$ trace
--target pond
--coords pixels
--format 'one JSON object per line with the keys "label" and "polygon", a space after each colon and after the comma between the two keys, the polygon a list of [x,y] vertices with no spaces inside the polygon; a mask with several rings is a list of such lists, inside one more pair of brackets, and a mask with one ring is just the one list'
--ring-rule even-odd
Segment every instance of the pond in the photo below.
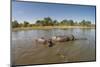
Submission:
{"label": "pond", "polygon": [[[96,47],[94,46],[96,45],[95,42],[96,42],[95,37],[95,29],[80,29],[76,28],[78,29],[57,29],[41,30],[34,30],[18,31],[12,31],[12,46],[11,44],[12,53],[11,58],[13,59],[12,62],[14,64],[19,65],[36,64],[54,63],[71,62],[89,61],[94,61],[96,60],[95,51]],[[64,42],[58,43],[57,41],[54,46],[50,48],[46,46],[45,46],[42,44],[37,44],[35,41],[35,39],[42,37],[46,37],[49,38],[53,36],[62,35],[69,35],[67,34],[72,34],[76,37],[74,38],[87,38],[87,40],[79,40]]]}

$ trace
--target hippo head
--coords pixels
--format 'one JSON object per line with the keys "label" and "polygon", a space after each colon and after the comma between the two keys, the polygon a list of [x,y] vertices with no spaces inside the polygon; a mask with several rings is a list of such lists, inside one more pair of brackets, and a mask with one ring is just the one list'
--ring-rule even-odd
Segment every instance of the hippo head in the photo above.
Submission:
{"label": "hippo head", "polygon": [[52,40],[56,40],[57,38],[57,36],[53,36],[52,39]]}

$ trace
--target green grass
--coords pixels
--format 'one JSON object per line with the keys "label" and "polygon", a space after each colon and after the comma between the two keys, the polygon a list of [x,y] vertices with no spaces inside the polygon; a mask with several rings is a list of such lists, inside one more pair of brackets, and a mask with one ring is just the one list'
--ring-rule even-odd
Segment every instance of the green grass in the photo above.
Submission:
{"label": "green grass", "polygon": [[25,30],[39,30],[52,29],[63,29],[76,28],[96,28],[93,26],[34,26],[32,27],[22,27],[12,28],[12,31]]}

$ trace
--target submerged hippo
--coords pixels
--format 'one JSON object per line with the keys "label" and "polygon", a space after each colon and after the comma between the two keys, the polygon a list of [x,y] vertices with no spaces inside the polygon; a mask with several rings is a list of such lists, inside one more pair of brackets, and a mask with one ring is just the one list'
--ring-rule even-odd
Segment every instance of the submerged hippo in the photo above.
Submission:
{"label": "submerged hippo", "polygon": [[54,36],[50,39],[52,39],[52,41],[63,42],[68,41],[81,40],[86,40],[86,38],[75,38],[74,35],[65,35],[61,36]]}
{"label": "submerged hippo", "polygon": [[54,36],[51,38],[53,42],[54,41],[60,41],[58,42],[70,41],[75,40],[75,37],[72,35],[66,36],[68,35],[64,35],[62,36]]}
{"label": "submerged hippo", "polygon": [[44,44],[48,43],[47,42],[47,40],[43,37],[36,39],[36,42]]}
{"label": "submerged hippo", "polygon": [[86,40],[86,38],[75,38],[74,35],[64,35],[62,36],[54,36],[48,39],[47,39],[43,37],[36,39],[36,42],[43,44],[47,44],[49,46],[47,47],[52,47],[54,44],[54,42],[64,42],[68,41],[81,40]]}
{"label": "submerged hippo", "polygon": [[43,37],[36,39],[36,43],[37,42],[41,44],[45,44],[49,46],[47,47],[52,47],[54,44],[51,39],[47,39]]}

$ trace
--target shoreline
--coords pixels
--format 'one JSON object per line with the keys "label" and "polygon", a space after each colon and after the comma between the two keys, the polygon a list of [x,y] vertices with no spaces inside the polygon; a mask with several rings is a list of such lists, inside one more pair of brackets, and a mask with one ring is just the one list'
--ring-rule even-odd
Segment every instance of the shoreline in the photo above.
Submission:
{"label": "shoreline", "polygon": [[75,28],[84,29],[88,28],[87,29],[91,28],[89,29],[95,29],[95,26],[35,26],[33,27],[24,27],[12,28],[12,31],[16,31],[25,30],[41,30],[54,29],[72,29]]}

